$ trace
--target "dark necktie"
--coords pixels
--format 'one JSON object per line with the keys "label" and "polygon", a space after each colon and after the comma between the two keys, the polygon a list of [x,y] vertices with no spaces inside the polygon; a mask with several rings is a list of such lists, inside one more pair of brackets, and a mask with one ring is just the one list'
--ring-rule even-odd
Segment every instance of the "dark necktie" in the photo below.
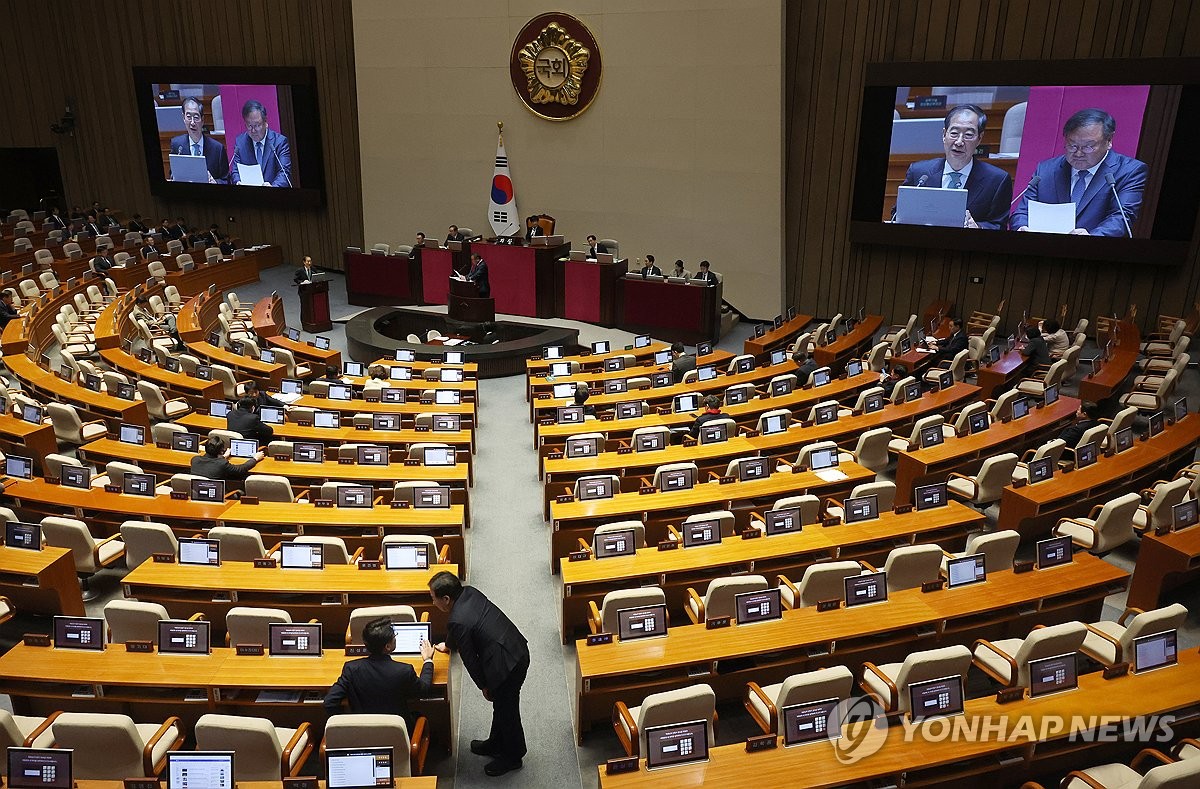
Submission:
{"label": "dark necktie", "polygon": [[1081,201],[1087,185],[1088,178],[1088,174],[1086,170],[1077,171],[1075,184],[1072,189],[1071,196],[1072,202],[1076,204],[1077,210]]}
{"label": "dark necktie", "polygon": [[957,189],[962,188],[962,180],[961,173],[957,171],[953,171],[949,174],[950,184],[950,188]]}
{"label": "dark necktie", "polygon": [[201,156],[201,145],[197,142],[192,142],[192,156]]}
{"label": "dark necktie", "polygon": [[262,163],[263,155],[263,144],[261,141],[256,143],[256,161],[261,167]]}

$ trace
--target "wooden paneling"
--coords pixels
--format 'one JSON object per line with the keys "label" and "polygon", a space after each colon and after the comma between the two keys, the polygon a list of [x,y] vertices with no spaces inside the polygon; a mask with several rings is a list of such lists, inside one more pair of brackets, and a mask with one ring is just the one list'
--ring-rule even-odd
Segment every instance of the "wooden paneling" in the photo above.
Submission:
{"label": "wooden paneling", "polygon": [[[323,266],[340,268],[342,246],[362,242],[362,214],[353,35],[350,4],[339,0],[205,0],[199,3],[176,0],[61,0],[39,4],[0,0],[4,23],[0,28],[0,103],[0,146],[54,146],[59,153],[67,204],[89,205],[94,200],[151,218],[182,215],[194,227],[215,222],[246,241],[280,244],[289,263],[308,252]],[[136,65],[231,66],[311,66],[316,69],[326,188],[326,206],[304,210],[262,209],[251,206],[225,207],[219,203],[163,200],[150,196],[130,68]],[[67,97],[72,98],[77,124],[74,136],[54,135],[48,128],[61,117]]]}
{"label": "wooden paneling", "polygon": [[[1124,311],[1135,302],[1143,329],[1153,326],[1158,313],[1184,315],[1190,312],[1200,286],[1197,248],[1193,247],[1184,265],[1156,267],[989,253],[852,244],[847,239],[865,63],[896,61],[991,60],[1160,57],[1200,56],[1200,5],[1184,0],[929,0],[920,3],[872,0],[814,0],[786,4],[785,43],[785,218],[784,231],[786,303],[798,305],[801,312],[824,316],[861,307],[899,321],[939,296],[957,303],[959,311],[991,310],[1007,298],[1007,325],[1014,324],[1024,307],[1035,315],[1055,315],[1059,304],[1070,303],[1070,319]],[[969,284],[973,276],[983,277],[983,285]]]}

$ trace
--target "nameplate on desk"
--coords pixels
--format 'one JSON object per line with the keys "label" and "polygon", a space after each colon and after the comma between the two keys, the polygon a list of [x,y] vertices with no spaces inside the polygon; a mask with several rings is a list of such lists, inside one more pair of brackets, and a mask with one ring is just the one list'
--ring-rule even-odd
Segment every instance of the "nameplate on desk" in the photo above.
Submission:
{"label": "nameplate on desk", "polygon": [[421,405],[432,405],[434,400],[426,398],[420,398],[417,402]]}
{"label": "nameplate on desk", "polygon": [[592,646],[596,645],[609,644],[613,643],[613,633],[598,633],[596,634],[589,634],[586,639],[587,646]]}
{"label": "nameplate on desk", "polygon": [[705,624],[707,630],[711,630],[729,627],[731,624],[731,618],[728,616],[723,616],[721,617],[707,618]]}
{"label": "nameplate on desk", "polygon": [[678,541],[669,539],[661,541],[657,544],[657,550],[660,551],[676,550],[679,546]]}
{"label": "nameplate on desk", "polygon": [[47,484],[52,485],[58,485],[62,482],[59,477],[51,476],[47,476],[43,478]]}
{"label": "nameplate on desk", "polygon": [[822,612],[839,609],[841,605],[841,599],[832,599],[830,600],[818,601],[816,607],[818,612]]}
{"label": "nameplate on desk", "polygon": [[753,527],[749,527],[740,533],[741,539],[746,540],[759,538],[762,536],[763,532],[758,529]]}
{"label": "nameplate on desk", "polygon": [[581,357],[587,357],[592,355],[591,349],[587,350],[580,350],[577,355]]}
{"label": "nameplate on desk", "polygon": [[767,750],[776,749],[778,741],[776,734],[762,734],[748,737],[746,741],[746,753],[752,753]]}
{"label": "nameplate on desk", "polygon": [[319,789],[319,783],[317,778],[313,777],[291,777],[289,778],[283,778],[283,789]]}
{"label": "nameplate on desk", "polygon": [[748,438],[755,438],[761,435],[760,431],[756,430],[748,430],[744,435]]}
{"label": "nameplate on desk", "polygon": [[549,426],[555,424],[554,418],[539,418],[538,423],[539,426]]}
{"label": "nameplate on desk", "polygon": [[617,775],[625,773],[637,772],[640,767],[640,758],[636,756],[608,759],[605,764],[605,775]]}
{"label": "nameplate on desk", "polygon": [[26,633],[23,637],[23,642],[25,646],[34,647],[51,647],[51,637],[47,634]]}
{"label": "nameplate on desk", "polygon": [[1013,574],[1021,574],[1031,572],[1034,568],[1034,561],[1030,560],[1024,560],[1020,561],[1014,561],[1013,566]]}
{"label": "nameplate on desk", "polygon": [[791,466],[791,473],[796,474],[803,473],[807,471],[807,467],[803,465],[798,464]]}
{"label": "nameplate on desk", "polygon": [[619,447],[617,451],[617,455],[623,455],[632,454],[634,450],[633,447]]}
{"label": "nameplate on desk", "polygon": [[189,496],[187,493],[175,491],[171,491],[169,495],[171,500],[184,501],[189,500]]}
{"label": "nameplate on desk", "polygon": [[1017,687],[1015,688],[1008,688],[1000,689],[997,693],[995,700],[997,704],[1005,704],[1020,701],[1024,699],[1025,687]]}
{"label": "nameplate on desk", "polygon": [[380,402],[380,397],[376,392],[371,392],[369,395],[364,393],[364,402],[371,403],[376,403]]}
{"label": "nameplate on desk", "polygon": [[333,499],[319,499],[313,499],[313,505],[318,508],[332,508],[334,504]]}
{"label": "nameplate on desk", "polygon": [[381,562],[378,560],[360,559],[358,563],[358,570],[377,570],[381,569]]}
{"label": "nameplate on desk", "polygon": [[274,460],[278,462],[290,462],[292,459],[290,455],[284,454],[278,454],[273,457]]}
{"label": "nameplate on desk", "polygon": [[409,508],[410,504],[408,501],[400,500],[393,500],[391,503],[391,509],[405,509]]}
{"label": "nameplate on desk", "polygon": [[921,110],[929,110],[933,109],[944,110],[947,106],[947,95],[940,95],[919,96],[914,99],[914,109]]}
{"label": "nameplate on desk", "polygon": [[1131,665],[1127,662],[1122,662],[1103,669],[1103,678],[1107,680],[1115,679],[1128,675]]}
{"label": "nameplate on desk", "polygon": [[371,429],[371,425],[359,423],[354,424],[354,429],[364,431]]}
{"label": "nameplate on desk", "polygon": [[806,429],[810,428],[814,426],[814,422],[807,420],[800,420],[800,427]]}
{"label": "nameplate on desk", "polygon": [[670,407],[661,407],[656,410],[659,415],[670,415],[671,411]]}
{"label": "nameplate on desk", "polygon": [[169,449],[173,448],[169,442],[155,442],[155,447],[159,449]]}
{"label": "nameplate on desk", "polygon": [[689,447],[695,446],[699,443],[695,439],[688,437],[689,438],[684,438],[682,442],[682,446]]}
{"label": "nameplate on desk", "polygon": [[894,508],[894,513],[897,515],[902,515],[910,513],[914,510],[914,504],[903,504],[901,505],[896,505]]}
{"label": "nameplate on desk", "polygon": [[1004,416],[1000,419],[1002,424],[1007,424],[1011,422],[1012,420],[1011,416]]}
{"label": "nameplate on desk", "polygon": [[412,458],[407,458],[403,461],[405,466],[418,466],[422,465],[421,460]]}
{"label": "nameplate on desk", "polygon": [[1072,473],[1076,468],[1072,465],[1060,469],[1058,473],[1063,474]]}
{"label": "nameplate on desk", "polygon": [[107,493],[122,493],[122,487],[118,485],[104,484],[104,491]]}
{"label": "nameplate on desk", "polygon": [[261,558],[253,559],[253,567],[258,568],[264,568],[268,569],[277,567],[277,561],[273,558],[268,557],[266,558]]}
{"label": "nameplate on desk", "polygon": [[1155,527],[1154,532],[1154,536],[1164,536],[1172,532],[1172,528],[1171,524],[1162,524]]}
{"label": "nameplate on desk", "polygon": [[431,428],[427,425],[418,425],[413,428],[414,432],[421,433],[426,433],[431,432]]}
{"label": "nameplate on desk", "polygon": [[591,552],[587,550],[580,550],[568,553],[568,561],[571,562],[585,561],[591,558]]}
{"label": "nameplate on desk", "polygon": [[327,399],[327,395],[323,393],[319,392],[315,392],[310,395],[315,399]]}
{"label": "nameplate on desk", "polygon": [[312,427],[312,420],[297,420],[296,425],[302,427]]}
{"label": "nameplate on desk", "polygon": [[530,357],[530,361],[540,361],[544,358],[543,357],[539,355],[534,355]]}
{"label": "nameplate on desk", "polygon": [[653,494],[657,493],[657,488],[651,487],[642,487],[638,489],[639,495],[646,495]]}
{"label": "nameplate on desk", "polygon": [[736,477],[728,476],[721,476],[718,481],[719,481],[719,485],[723,485],[735,483],[738,479]]}
{"label": "nameplate on desk", "polygon": [[535,399],[540,400],[538,401],[544,400],[548,400],[552,398],[552,395],[547,393],[538,393]]}
{"label": "nameplate on desk", "polygon": [[154,642],[147,640],[126,640],[125,645],[126,652],[135,653],[154,653]]}
{"label": "nameplate on desk", "polygon": [[615,415],[610,413],[598,416],[598,421],[604,422],[608,422],[615,421]]}
{"label": "nameplate on desk", "polygon": [[563,452],[559,451],[554,451],[547,454],[547,459],[554,460],[562,459],[564,456]]}
{"label": "nameplate on desk", "polygon": [[153,562],[158,563],[175,563],[175,555],[171,553],[152,553],[151,556]]}
{"label": "nameplate on desk", "polygon": [[1028,484],[1028,480],[1024,479],[1016,479],[1011,482],[1015,490],[1024,487]]}
{"label": "nameplate on desk", "polygon": [[[338,465],[353,465],[355,462],[354,458],[339,457],[337,461]],[[356,426],[356,430],[357,428],[360,426]]]}
{"label": "nameplate on desk", "polygon": [[239,656],[260,656],[264,655],[264,646],[261,644],[235,644],[235,653]]}
{"label": "nameplate on desk", "polygon": [[822,518],[821,525],[824,527],[831,527],[840,525],[842,522],[842,518],[835,516],[830,517]]}
{"label": "nameplate on desk", "polygon": [[123,780],[123,789],[160,789],[161,784],[159,780],[152,778],[127,778]]}
{"label": "nameplate on desk", "polygon": [[940,591],[945,587],[945,579],[937,579],[921,583],[921,589],[922,593],[928,593]]}

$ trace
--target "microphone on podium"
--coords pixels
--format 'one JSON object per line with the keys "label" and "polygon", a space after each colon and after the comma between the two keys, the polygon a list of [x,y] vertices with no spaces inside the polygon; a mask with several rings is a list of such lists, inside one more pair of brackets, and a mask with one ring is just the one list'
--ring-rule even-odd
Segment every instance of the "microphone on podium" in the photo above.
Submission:
{"label": "microphone on podium", "polygon": [[923,174],[918,181],[916,185],[917,188],[923,187],[928,180],[929,180],[929,176],[927,174]]}
{"label": "microphone on podium", "polygon": [[1040,181],[1040,176],[1035,174],[1036,175],[1031,176],[1030,180],[1026,187],[1010,202],[1009,213],[1015,205],[1025,194],[1030,189],[1037,185]]}
{"label": "microphone on podium", "polygon": [[1117,203],[1120,212],[1127,232],[1128,237],[1132,238],[1132,234],[1127,215],[1117,191],[1115,177],[1110,173],[1106,173],[1105,179],[1111,190]]}

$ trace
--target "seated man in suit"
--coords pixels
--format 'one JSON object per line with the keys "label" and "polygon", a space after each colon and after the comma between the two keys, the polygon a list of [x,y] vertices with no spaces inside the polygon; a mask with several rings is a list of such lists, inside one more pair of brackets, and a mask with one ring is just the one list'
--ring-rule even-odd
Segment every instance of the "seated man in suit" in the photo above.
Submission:
{"label": "seated man in suit", "polygon": [[701,260],[698,265],[698,270],[693,279],[698,281],[702,281],[708,285],[714,285],[718,283],[718,278],[715,272],[710,271],[710,263],[706,260]]}
{"label": "seated man in suit", "polygon": [[987,117],[981,108],[972,104],[962,104],[952,108],[945,117],[942,137],[945,157],[915,162],[909,166],[902,186],[925,186],[929,188],[965,188],[967,192],[967,208],[963,227],[975,229],[1004,229],[1012,196],[1012,178],[1002,170],[982,160],[975,160],[975,154],[984,133]]}
{"label": "seated man in suit", "polygon": [[668,276],[677,278],[690,279],[692,275],[689,271],[686,270],[684,262],[682,259],[676,259],[673,270],[669,274]]}
{"label": "seated man in suit", "polygon": [[257,462],[265,458],[265,454],[261,449],[254,457],[236,465],[229,462],[228,448],[224,439],[219,436],[212,436],[204,443],[204,454],[195,456],[191,459],[189,473],[211,479],[231,481],[240,481],[245,479]]}
{"label": "seated man in suit", "polygon": [[324,272],[314,267],[311,256],[306,255],[303,259],[302,266],[295,271],[293,279],[295,284],[299,285],[305,282],[311,282],[314,275]]}
{"label": "seated man in suit", "polygon": [[395,646],[395,638],[390,619],[380,618],[370,622],[363,628],[363,640],[369,656],[346,662],[338,679],[330,688],[323,702],[326,714],[330,716],[343,712],[343,701],[348,702],[349,712],[356,714],[386,714],[403,716],[410,731],[415,722],[407,703],[409,699],[425,698],[431,696],[434,672],[433,646],[423,639],[420,646],[423,663],[420,677],[408,663],[391,659],[391,653]]}
{"label": "seated man in suit", "polygon": [[44,221],[44,225],[47,230],[62,230],[66,229],[66,221],[61,217],[57,206],[53,206]]}
{"label": "seated man in suit", "polygon": [[697,361],[696,356],[685,353],[685,347],[682,342],[674,342],[671,348],[672,360],[671,365],[672,381],[675,383],[681,383],[686,372],[696,369]]}
{"label": "seated man in suit", "polygon": [[261,446],[267,444],[274,438],[274,432],[271,426],[263,423],[258,413],[259,406],[257,400],[247,396],[239,399],[236,407],[230,411],[227,417],[227,429],[241,434],[244,438],[257,440]]}
{"label": "seated man in suit", "polygon": [[645,258],[645,264],[640,270],[640,274],[644,277],[652,276],[661,277],[663,274],[660,268],[656,266],[654,256],[651,254],[647,254]]}
{"label": "seated man in suit", "polygon": [[812,374],[819,366],[815,360],[811,358],[807,352],[798,350],[793,354],[792,359],[798,366],[794,373],[797,377],[800,386],[805,386]]}
{"label": "seated man in suit", "polygon": [[1036,183],[1031,183],[1012,215],[1011,226],[1018,231],[1028,231],[1028,204],[1030,200],[1046,203],[1075,203],[1076,221],[1070,234],[1127,237],[1127,223],[1137,218],[1149,169],[1145,163],[1112,150],[1112,140],[1116,130],[1115,120],[1105,110],[1090,108],[1076,112],[1065,122],[1063,130],[1065,154],[1039,162],[1035,170]]}
{"label": "seated man in suit", "polygon": [[0,295],[0,331],[12,320],[19,318],[19,313],[13,305],[13,292],[9,289],[5,289]]}
{"label": "seated man in suit", "polygon": [[143,244],[139,250],[139,254],[143,261],[148,260],[152,254],[157,254],[158,250],[148,238]]}
{"label": "seated man in suit", "polygon": [[1081,405],[1076,414],[1076,419],[1057,436],[1064,441],[1067,449],[1072,453],[1087,430],[1100,424],[1102,412],[1100,406],[1096,403],[1085,401]]}
{"label": "seated man in suit", "polygon": [[185,133],[172,138],[169,153],[179,155],[204,156],[208,176],[208,184],[227,183],[229,179],[229,161],[224,144],[204,134],[203,117],[203,105],[197,97],[186,97],[182,104]]}
{"label": "seated man in suit", "polygon": [[87,216],[82,229],[82,233],[87,236],[93,238],[97,237],[103,233],[98,223],[97,214],[89,212]]}
{"label": "seated man in suit", "polygon": [[259,388],[258,384],[253,378],[246,381],[244,396],[255,400],[260,408],[265,405],[281,408],[290,408],[287,404],[270,395],[265,391]]}
{"label": "seated man in suit", "polygon": [[140,213],[135,213],[132,218],[127,227],[128,231],[133,232],[146,233],[148,228]]}
{"label": "seated man in suit", "polygon": [[721,399],[714,395],[708,395],[703,398],[704,411],[696,417],[689,429],[689,435],[693,438],[699,438],[701,427],[707,422],[727,417],[721,410]]}
{"label": "seated man in suit", "polygon": [[114,261],[108,255],[106,251],[102,251],[90,260],[90,265],[97,273],[102,274],[106,272],[113,267]]}
{"label": "seated man in suit", "polygon": [[609,251],[604,244],[599,243],[595,235],[589,234],[587,240],[588,247],[586,253],[586,258],[592,260],[597,259],[598,254],[603,253],[607,254]]}
{"label": "seated man in suit", "polygon": [[577,384],[573,397],[574,405],[582,407],[584,415],[595,417],[596,413],[595,407],[586,404],[590,396],[590,392],[586,383],[581,382]]}
{"label": "seated man in suit", "polygon": [[528,241],[535,237],[545,236],[544,230],[538,222],[538,215],[532,215],[526,218],[526,226],[525,239]]}
{"label": "seated man in suit", "polygon": [[960,352],[968,348],[969,344],[969,339],[965,330],[963,320],[955,317],[952,321],[952,335],[943,339],[931,338],[927,340],[928,347],[937,349],[932,358],[932,364],[936,365],[945,360],[951,360]]}
{"label": "seated man in suit", "polygon": [[471,253],[471,267],[466,277],[467,280],[475,283],[477,287],[480,298],[486,298],[490,297],[490,285],[487,264],[478,253]]}
{"label": "seated man in suit", "polygon": [[229,173],[231,183],[238,184],[242,181],[237,165],[258,165],[261,169],[263,185],[273,187],[292,187],[290,146],[286,136],[269,127],[266,108],[258,100],[250,99],[242,106],[242,117],[247,130],[236,137],[235,151]]}
{"label": "seated man in suit", "polygon": [[1049,348],[1039,329],[1035,326],[1028,326],[1025,333],[1026,339],[1025,345],[1020,350],[1021,355],[1026,357],[1031,367],[1029,374],[1033,374],[1032,368],[1047,366],[1052,363]]}
{"label": "seated man in suit", "polygon": [[466,240],[465,235],[459,232],[457,225],[451,224],[448,228],[448,234],[447,232],[446,242],[454,241],[458,242],[462,242]]}
{"label": "seated man in suit", "polygon": [[905,365],[897,363],[891,363],[881,372],[880,377],[879,386],[882,388],[884,397],[890,399],[899,381],[908,376],[908,370]]}

